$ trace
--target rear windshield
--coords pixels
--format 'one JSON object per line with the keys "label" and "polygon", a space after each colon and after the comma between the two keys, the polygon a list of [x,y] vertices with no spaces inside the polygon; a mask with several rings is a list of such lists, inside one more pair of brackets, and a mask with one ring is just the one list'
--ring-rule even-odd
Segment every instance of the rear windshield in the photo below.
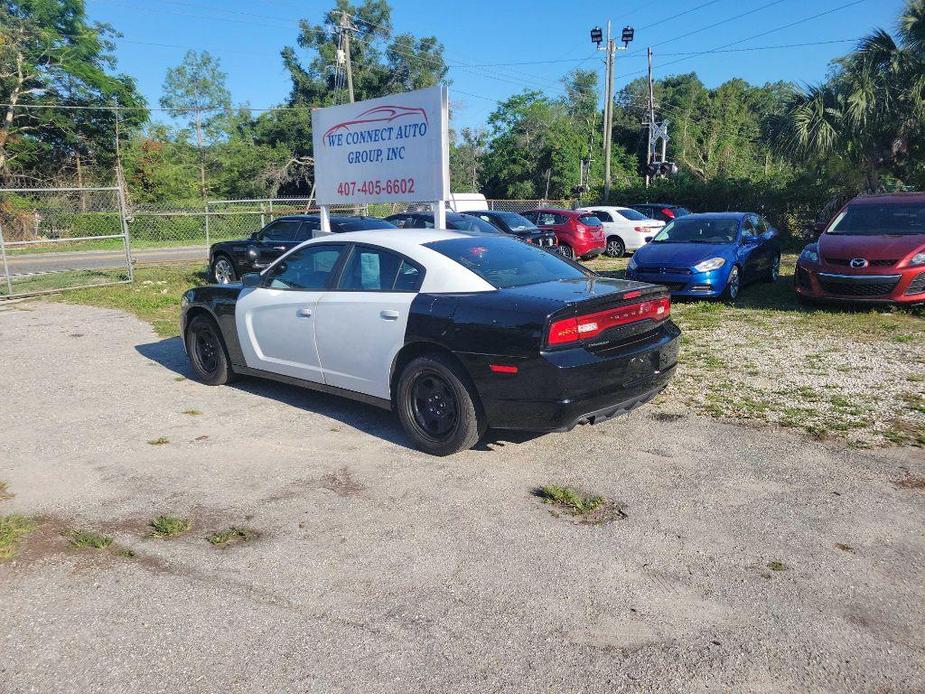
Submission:
{"label": "rear windshield", "polygon": [[594,275],[566,261],[557,255],[511,237],[494,236],[488,237],[455,239],[433,242],[425,245],[473,272],[496,288],[515,287],[546,282],[589,277]]}
{"label": "rear windshield", "polygon": [[679,217],[691,214],[690,210],[682,207],[672,208],[676,217]]}
{"label": "rear windshield", "polygon": [[827,233],[832,234],[857,235],[918,234],[925,234],[925,203],[909,204],[866,204],[849,206],[839,214],[829,227]]}
{"label": "rear windshield", "polygon": [[581,214],[578,218],[580,222],[588,226],[602,226],[602,223],[600,219],[592,214]]}
{"label": "rear windshield", "polygon": [[470,215],[452,213],[454,214],[446,214],[447,226],[455,230],[498,234],[499,230],[494,226],[489,223]]}
{"label": "rear windshield", "polygon": [[621,209],[616,212],[622,217],[627,220],[634,221],[646,220],[649,218],[644,215],[636,210],[632,209]]}
{"label": "rear windshield", "polygon": [[671,221],[652,239],[652,243],[730,243],[734,241],[737,234],[739,221],[733,218],[720,219],[707,217],[686,217]]}
{"label": "rear windshield", "polygon": [[347,232],[380,229],[392,229],[396,228],[394,224],[384,220],[376,218],[361,219],[337,221],[332,225],[340,232]]}
{"label": "rear windshield", "polygon": [[536,228],[536,225],[532,222],[519,214],[511,212],[495,212],[494,215],[503,221],[513,232],[524,231]]}

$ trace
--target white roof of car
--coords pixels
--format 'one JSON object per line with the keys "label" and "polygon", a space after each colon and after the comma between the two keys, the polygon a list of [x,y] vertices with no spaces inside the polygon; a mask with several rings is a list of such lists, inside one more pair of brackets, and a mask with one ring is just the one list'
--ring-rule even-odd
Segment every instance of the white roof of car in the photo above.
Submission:
{"label": "white roof of car", "polygon": [[621,206],[599,205],[595,206],[587,206],[575,209],[577,211],[581,211],[583,212],[597,210],[614,211],[633,209],[627,207]]}
{"label": "white roof of car", "polygon": [[295,248],[322,243],[348,242],[353,243],[366,243],[398,252],[423,266],[426,271],[423,283],[419,291],[423,293],[447,293],[496,291],[495,287],[457,262],[424,245],[432,242],[455,239],[472,238],[473,234],[437,229],[377,229],[375,230],[348,232],[327,235],[308,240]]}

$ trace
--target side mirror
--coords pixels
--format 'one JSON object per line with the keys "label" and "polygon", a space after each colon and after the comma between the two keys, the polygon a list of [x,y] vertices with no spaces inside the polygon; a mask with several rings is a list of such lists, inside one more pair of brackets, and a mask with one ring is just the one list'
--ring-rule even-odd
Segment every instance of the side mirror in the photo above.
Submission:
{"label": "side mirror", "polygon": [[255,288],[261,285],[261,277],[260,273],[245,273],[241,279],[243,288]]}

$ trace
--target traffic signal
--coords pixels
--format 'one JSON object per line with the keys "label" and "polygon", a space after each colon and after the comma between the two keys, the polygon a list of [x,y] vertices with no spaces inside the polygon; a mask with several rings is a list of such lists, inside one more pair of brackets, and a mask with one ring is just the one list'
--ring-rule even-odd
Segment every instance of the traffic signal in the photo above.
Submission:
{"label": "traffic signal", "polygon": [[654,161],[647,164],[645,168],[645,175],[651,178],[660,177],[669,177],[677,174],[679,170],[675,162],[668,162]]}

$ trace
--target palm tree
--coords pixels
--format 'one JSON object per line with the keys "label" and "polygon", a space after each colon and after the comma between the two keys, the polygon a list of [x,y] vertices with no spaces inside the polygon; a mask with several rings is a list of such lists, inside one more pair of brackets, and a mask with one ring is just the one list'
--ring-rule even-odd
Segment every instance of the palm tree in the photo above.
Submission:
{"label": "palm tree", "polygon": [[792,153],[817,159],[839,155],[858,168],[870,193],[879,190],[883,173],[906,179],[921,160],[917,155],[925,151],[923,124],[925,120],[925,0],[909,0],[898,21],[896,41],[886,30],[878,29],[863,39],[852,53],[838,61],[836,73],[825,84],[806,87],[795,95],[784,118],[782,133],[784,146]]}

